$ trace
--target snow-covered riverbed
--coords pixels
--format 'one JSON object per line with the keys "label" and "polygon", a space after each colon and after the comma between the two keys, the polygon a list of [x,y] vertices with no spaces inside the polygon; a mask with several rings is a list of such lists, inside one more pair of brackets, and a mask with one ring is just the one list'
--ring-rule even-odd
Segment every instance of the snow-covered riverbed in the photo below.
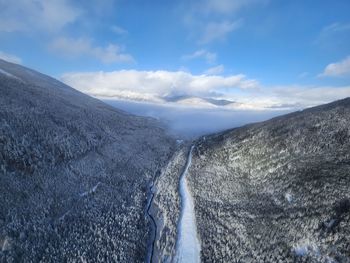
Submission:
{"label": "snow-covered riverbed", "polygon": [[189,168],[191,164],[192,157],[192,153],[194,146],[192,146],[187,160],[186,166],[182,175],[180,179],[180,185],[179,189],[181,200],[181,215],[180,220],[178,226],[178,233],[176,249],[175,262],[185,262],[189,263],[194,262],[200,262],[200,243],[197,236],[197,231],[195,218],[194,207],[193,199],[189,190],[186,178],[187,173]]}

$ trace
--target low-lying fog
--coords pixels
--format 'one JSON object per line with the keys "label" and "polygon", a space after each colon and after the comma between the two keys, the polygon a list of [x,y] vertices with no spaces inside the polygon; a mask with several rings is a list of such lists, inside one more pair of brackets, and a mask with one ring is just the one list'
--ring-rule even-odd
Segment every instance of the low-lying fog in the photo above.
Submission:
{"label": "low-lying fog", "polygon": [[233,110],[222,109],[218,108],[210,109],[182,107],[178,106],[153,104],[144,102],[136,102],[116,100],[103,100],[108,104],[117,108],[136,115],[153,117],[163,122],[169,127],[171,131],[181,137],[190,138],[206,134],[213,133],[227,129],[241,126],[249,123],[262,121],[283,114],[288,113],[288,111],[273,111]]}

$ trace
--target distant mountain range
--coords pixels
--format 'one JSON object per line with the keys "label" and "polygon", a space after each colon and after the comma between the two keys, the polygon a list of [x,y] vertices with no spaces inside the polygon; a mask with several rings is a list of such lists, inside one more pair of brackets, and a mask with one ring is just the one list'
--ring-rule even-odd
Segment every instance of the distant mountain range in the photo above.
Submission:
{"label": "distant mountain range", "polygon": [[196,105],[207,105],[211,104],[217,106],[224,106],[236,103],[233,101],[221,99],[205,98],[190,96],[182,95],[184,96],[168,96],[163,98],[165,101],[170,102],[176,102],[184,104],[189,104],[194,101],[196,102]]}

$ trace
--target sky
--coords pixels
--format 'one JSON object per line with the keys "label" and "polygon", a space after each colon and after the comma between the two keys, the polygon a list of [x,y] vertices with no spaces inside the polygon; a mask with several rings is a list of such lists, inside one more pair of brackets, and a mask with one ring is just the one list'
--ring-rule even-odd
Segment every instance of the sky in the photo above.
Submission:
{"label": "sky", "polygon": [[147,103],[178,108],[232,111],[242,110],[247,111],[282,112],[295,110],[333,101],[350,95],[350,1],[346,0],[195,0],[133,0],[18,0],[14,1],[0,0],[0,58],[27,66],[54,77],[89,95],[104,99]]}

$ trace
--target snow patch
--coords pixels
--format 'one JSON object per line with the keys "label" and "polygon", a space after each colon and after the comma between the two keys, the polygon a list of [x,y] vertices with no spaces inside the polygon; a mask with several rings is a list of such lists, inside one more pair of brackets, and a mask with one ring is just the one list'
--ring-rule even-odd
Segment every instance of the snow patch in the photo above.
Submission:
{"label": "snow patch", "polygon": [[84,192],[80,194],[80,197],[82,197],[95,193],[98,187],[101,183],[102,182],[98,182],[93,188],[88,191]]}
{"label": "snow patch", "polygon": [[325,222],[324,225],[328,228],[332,228],[336,222],[336,220],[335,219],[331,219],[329,222]]}
{"label": "snow patch", "polygon": [[7,251],[11,249],[11,239],[7,237],[4,238],[6,239],[4,239],[1,251],[3,252]]}
{"label": "snow patch", "polygon": [[286,193],[285,196],[286,200],[290,203],[293,201],[293,197],[291,193]]}
{"label": "snow patch", "polygon": [[179,192],[181,197],[181,215],[179,224],[178,229],[178,237],[176,249],[176,253],[174,262],[180,263],[184,262],[188,263],[195,262],[200,262],[200,243],[197,236],[197,232],[195,219],[194,206],[193,199],[189,190],[186,178],[187,173],[190,166],[191,165],[192,153],[194,146],[192,146],[190,151],[185,169],[182,175],[181,175]]}
{"label": "snow patch", "polygon": [[294,253],[298,256],[303,256],[307,255],[307,254],[309,250],[308,251],[308,246],[306,245],[298,245],[294,247],[293,246]]}
{"label": "snow patch", "polygon": [[0,68],[0,73],[8,77],[9,77],[17,79],[21,79],[12,74]]}
{"label": "snow patch", "polygon": [[65,212],[61,217],[60,216],[58,220],[61,221],[63,221],[68,214],[69,214],[71,210],[67,210],[69,211]]}
{"label": "snow patch", "polygon": [[292,251],[296,254],[294,255],[302,257],[307,255],[308,254],[312,254],[316,256],[320,256],[320,252],[319,249],[315,243],[308,241],[303,241],[293,246]]}
{"label": "snow patch", "polygon": [[177,142],[176,143],[179,145],[183,143],[183,140],[179,139],[175,141]]}

